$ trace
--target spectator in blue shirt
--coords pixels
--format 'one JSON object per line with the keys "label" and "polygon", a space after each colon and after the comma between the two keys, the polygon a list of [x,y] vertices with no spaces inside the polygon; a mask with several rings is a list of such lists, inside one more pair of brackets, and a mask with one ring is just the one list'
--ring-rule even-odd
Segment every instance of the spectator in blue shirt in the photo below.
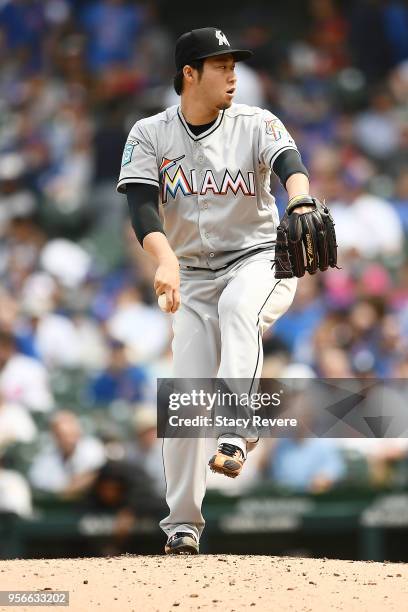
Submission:
{"label": "spectator in blue shirt", "polygon": [[110,340],[110,352],[109,363],[106,369],[101,372],[91,381],[89,389],[90,398],[92,403],[102,405],[107,405],[116,400],[124,400],[130,402],[140,402],[146,399],[148,384],[147,376],[143,367],[130,363],[126,353],[126,348],[124,344],[115,340]]}
{"label": "spectator in blue shirt", "polygon": [[46,22],[43,3],[37,0],[33,0],[30,2],[0,2],[0,30],[4,31],[8,50],[17,57],[24,61],[25,67],[28,71],[37,72],[42,66],[42,55],[41,42],[45,34]]}
{"label": "spectator in blue shirt", "polygon": [[294,412],[291,416],[296,416],[298,424],[290,437],[272,441],[265,449],[263,457],[260,461],[260,468],[266,478],[270,479],[277,485],[300,492],[321,492],[331,489],[345,474],[345,464],[340,451],[336,444],[335,440],[312,437],[319,417],[306,403],[305,395],[301,392],[292,397]]}
{"label": "spectator in blue shirt", "polygon": [[133,55],[137,38],[143,19],[143,11],[140,5],[134,3],[128,4],[122,0],[101,0],[85,7],[81,17],[83,25],[88,35],[88,58],[91,69],[100,70],[113,63],[126,63],[130,61]]}
{"label": "spectator in blue shirt", "polygon": [[340,451],[336,448],[334,440],[315,438],[285,438],[278,440],[275,447],[270,454],[266,467],[266,476],[273,480],[276,484],[301,492],[305,491],[318,492],[330,489],[344,475],[345,467]]}

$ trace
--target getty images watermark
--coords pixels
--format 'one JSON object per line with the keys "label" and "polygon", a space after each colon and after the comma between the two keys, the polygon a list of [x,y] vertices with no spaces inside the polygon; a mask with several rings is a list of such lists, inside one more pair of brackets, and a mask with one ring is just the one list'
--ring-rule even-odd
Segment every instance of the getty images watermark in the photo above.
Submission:
{"label": "getty images watermark", "polygon": [[408,381],[404,379],[237,379],[158,379],[157,398],[158,436],[162,438],[169,437],[217,437],[226,433],[249,438],[267,437],[388,438],[408,438]]}
{"label": "getty images watermark", "polygon": [[[219,389],[213,392],[209,392],[202,389],[193,389],[188,392],[171,392],[168,399],[168,411],[179,411],[186,407],[191,414],[193,408],[200,408],[213,414],[217,409],[222,413],[212,416],[205,414],[198,414],[194,416],[183,416],[179,414],[169,414],[168,419],[169,427],[243,427],[247,429],[251,426],[261,427],[297,427],[297,418],[265,417],[259,414],[248,414],[248,409],[254,411],[268,407],[279,407],[281,403],[281,396],[283,390],[271,394],[267,393],[241,393],[229,391],[223,391]],[[240,408],[238,415],[225,414],[226,409],[230,411],[235,408]]]}
{"label": "getty images watermark", "polygon": [[273,428],[285,430],[298,427],[297,417],[281,414],[285,390],[278,387],[261,390],[254,380],[238,379],[231,380],[221,379],[160,379],[158,386],[158,437],[216,437],[226,433],[248,437],[258,437],[259,428],[268,436]]}

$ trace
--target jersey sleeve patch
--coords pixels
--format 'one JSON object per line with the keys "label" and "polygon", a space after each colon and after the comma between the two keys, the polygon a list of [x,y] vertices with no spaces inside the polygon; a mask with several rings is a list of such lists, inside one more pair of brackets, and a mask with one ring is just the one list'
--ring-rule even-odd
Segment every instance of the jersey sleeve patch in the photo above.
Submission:
{"label": "jersey sleeve patch", "polygon": [[123,153],[121,165],[122,167],[130,163],[133,155],[134,149],[139,143],[139,141],[135,140],[129,140],[125,145]]}
{"label": "jersey sleeve patch", "polygon": [[265,120],[265,133],[272,137],[273,140],[277,141],[281,140],[282,136],[286,133],[286,129],[280,120],[276,118],[270,119]]}

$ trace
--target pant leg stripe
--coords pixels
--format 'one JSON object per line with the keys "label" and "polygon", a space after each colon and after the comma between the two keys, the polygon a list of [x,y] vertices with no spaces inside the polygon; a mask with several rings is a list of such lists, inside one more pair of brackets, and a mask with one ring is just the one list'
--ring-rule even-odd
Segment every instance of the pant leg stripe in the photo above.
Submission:
{"label": "pant leg stripe", "polygon": [[249,391],[249,395],[251,393],[256,374],[258,367],[260,355],[262,338],[261,337],[261,333],[259,327],[259,321],[260,315],[265,305],[277,286],[281,281],[283,279],[279,279],[274,286],[267,296],[258,312],[256,325],[258,332],[258,351],[256,363]]}

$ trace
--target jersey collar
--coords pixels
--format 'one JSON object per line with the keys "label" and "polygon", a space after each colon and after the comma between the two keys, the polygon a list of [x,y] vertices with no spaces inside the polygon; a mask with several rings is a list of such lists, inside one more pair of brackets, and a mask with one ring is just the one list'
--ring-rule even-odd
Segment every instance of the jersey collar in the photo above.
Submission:
{"label": "jersey collar", "polygon": [[191,132],[185,119],[182,113],[180,105],[179,107],[178,105],[177,112],[180,121],[187,133],[190,138],[195,141],[199,141],[213,133],[221,124],[224,118],[225,110],[220,111],[217,119],[213,125],[209,129],[202,133],[197,136]]}

